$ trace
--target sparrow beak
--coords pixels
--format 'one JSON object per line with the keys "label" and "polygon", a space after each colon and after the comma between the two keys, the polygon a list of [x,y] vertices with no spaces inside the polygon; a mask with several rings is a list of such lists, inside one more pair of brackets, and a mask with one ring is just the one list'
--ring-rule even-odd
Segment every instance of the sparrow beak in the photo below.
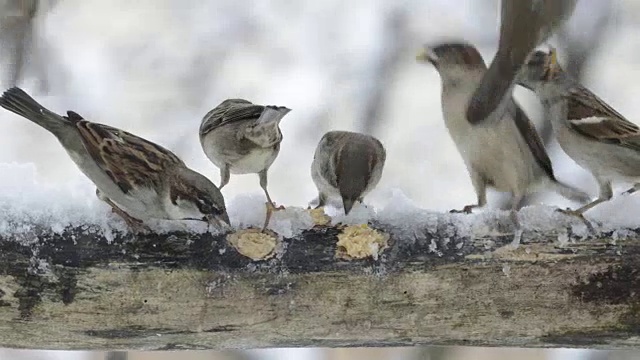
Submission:
{"label": "sparrow beak", "polygon": [[427,46],[425,46],[416,56],[416,60],[419,62],[428,62],[434,65],[438,62],[439,58],[431,48]]}
{"label": "sparrow beak", "polygon": [[226,228],[230,227],[230,221],[227,213],[225,211],[224,213],[220,215],[208,214],[205,216],[207,221],[210,225],[214,225],[221,228]]}
{"label": "sparrow beak", "polygon": [[548,76],[552,78],[553,78],[556,72],[558,71],[559,67],[557,56],[557,52],[555,48],[551,46],[549,51],[548,58],[548,64],[547,62]]}
{"label": "sparrow beak", "polygon": [[345,213],[345,215],[348,215],[351,210],[352,209],[354,204],[354,200],[346,198],[343,198],[343,205]]}

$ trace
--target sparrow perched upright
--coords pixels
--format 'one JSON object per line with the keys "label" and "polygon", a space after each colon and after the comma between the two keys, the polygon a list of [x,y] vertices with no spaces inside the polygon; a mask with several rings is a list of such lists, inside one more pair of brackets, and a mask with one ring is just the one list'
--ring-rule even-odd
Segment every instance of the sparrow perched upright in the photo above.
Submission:
{"label": "sparrow perched upright", "polygon": [[281,142],[283,138],[279,126],[281,119],[292,110],[283,106],[266,106],[254,104],[244,99],[227,99],[205,115],[200,126],[199,134],[202,147],[206,155],[220,170],[221,181],[220,190],[228,183],[231,173],[238,174],[258,173],[260,185],[264,191],[267,199],[267,214],[264,226],[265,230],[275,207],[267,189],[267,172],[279,153]]}
{"label": "sparrow perched upright", "polygon": [[66,116],[61,116],[47,109],[41,105],[20,88],[15,87],[6,91],[0,98],[0,106],[31,121],[52,133],[60,142],[76,165],[97,186],[96,195],[111,206],[114,212],[121,216],[135,232],[146,228],[141,222],[148,219],[191,220],[205,221],[218,225],[229,224],[224,199],[218,188],[204,176],[188,168],[185,163],[169,150],[137,136],[116,128],[88,121],[73,111],[68,111]]}
{"label": "sparrow perched upright", "polygon": [[576,210],[564,212],[580,216],[586,211],[613,197],[612,182],[618,180],[634,182],[634,186],[626,193],[632,193],[640,188],[640,127],[629,121],[605,102],[566,73],[557,62],[556,51],[552,48],[549,52],[537,51],[531,54],[527,62],[522,68],[516,78],[517,83],[535,92],[543,104],[552,126],[554,135],[562,149],[579,165],[591,172],[599,186],[599,197],[594,201]]}
{"label": "sparrow perched upright", "polygon": [[447,43],[425,48],[417,57],[418,61],[432,63],[440,74],[442,87],[442,110],[447,129],[465,163],[477,196],[477,203],[465,206],[462,211],[468,213],[474,208],[484,206],[486,202],[486,187],[491,186],[499,191],[512,193],[512,217],[517,224],[516,211],[520,209],[522,200],[525,195],[542,187],[552,190],[569,199],[584,203],[590,199],[587,194],[557,180],[554,175],[552,164],[532,123],[510,94],[504,98],[504,106],[506,110],[503,116],[475,124],[470,123],[465,116],[465,109],[477,85],[481,80],[487,69],[481,56],[474,46],[464,43]]}
{"label": "sparrow perched upright", "polygon": [[319,193],[319,203],[317,207],[323,207],[330,198],[341,198],[345,214],[349,214],[355,202],[362,202],[364,197],[377,185],[381,178],[386,156],[386,152],[381,142],[374,137],[359,133],[343,131],[330,131],[322,137],[316,149],[311,168],[311,175]]}
{"label": "sparrow perched upright", "polygon": [[473,125],[486,119],[496,110],[499,117],[504,109],[499,108],[500,104],[506,104],[502,101],[502,97],[510,97],[509,90],[513,85],[515,76],[529,54],[544,41],[563,23],[570,17],[576,6],[577,0],[502,0],[501,7],[501,21],[498,51],[486,73],[475,90],[467,108],[466,117]]}

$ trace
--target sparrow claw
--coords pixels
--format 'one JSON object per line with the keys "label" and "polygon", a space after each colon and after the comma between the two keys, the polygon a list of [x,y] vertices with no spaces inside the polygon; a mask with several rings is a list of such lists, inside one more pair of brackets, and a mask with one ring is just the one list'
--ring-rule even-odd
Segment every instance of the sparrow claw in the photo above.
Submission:
{"label": "sparrow claw", "polygon": [[593,226],[590,221],[585,218],[582,211],[573,210],[569,208],[563,209],[558,208],[556,211],[562,213],[566,215],[575,217],[583,221],[583,222],[590,232],[595,232],[595,230]]}
{"label": "sparrow claw", "polygon": [[137,235],[144,234],[151,232],[151,230],[148,226],[143,223],[143,221],[133,217],[128,214],[120,209],[112,208],[112,212],[120,216],[125,222],[131,231],[132,232]]}
{"label": "sparrow claw", "polygon": [[265,204],[266,208],[266,212],[265,221],[261,231],[264,233],[267,229],[271,218],[274,212],[277,211],[285,210],[285,207],[281,205],[277,207],[276,207],[275,203],[267,201]]}
{"label": "sparrow claw", "polygon": [[471,214],[473,209],[477,207],[477,205],[465,205],[462,210],[454,209],[450,210],[449,213],[458,213]]}

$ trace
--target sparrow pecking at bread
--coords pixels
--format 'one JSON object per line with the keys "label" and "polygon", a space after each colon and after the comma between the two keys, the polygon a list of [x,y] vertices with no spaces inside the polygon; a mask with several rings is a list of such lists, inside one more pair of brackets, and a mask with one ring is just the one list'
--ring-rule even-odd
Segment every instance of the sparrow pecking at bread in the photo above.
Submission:
{"label": "sparrow pecking at bread", "polygon": [[0,106],[35,123],[52,133],[59,141],[76,165],[97,187],[96,194],[124,219],[131,229],[137,232],[148,229],[142,222],[149,219],[192,220],[204,221],[220,226],[229,222],[223,197],[218,188],[204,176],[188,168],[183,161],[170,151],[158,145],[125,131],[105,125],[88,121],[74,111],[68,111],[66,116],[61,116],[42,106],[20,88],[14,87],[4,92],[0,99]]}
{"label": "sparrow pecking at bread", "polygon": [[640,188],[640,128],[626,118],[564,71],[558,63],[555,48],[547,52],[539,51],[532,53],[516,78],[517,83],[535,92],[541,101],[552,125],[554,135],[564,152],[579,165],[589,171],[595,178],[599,186],[599,195],[597,199],[577,209],[564,212],[582,217],[584,212],[603,202],[607,201],[613,197],[612,182],[617,181],[633,182],[634,186],[625,193],[633,193]]}
{"label": "sparrow pecking at bread", "polygon": [[319,193],[319,202],[317,208],[324,206],[331,199],[341,199],[345,213],[348,215],[356,201],[362,203],[363,199],[380,181],[386,157],[386,152],[381,142],[374,137],[359,133],[343,131],[330,131],[322,137],[316,149],[311,168],[311,175]]}
{"label": "sparrow pecking at bread", "polygon": [[536,47],[549,38],[552,33],[571,16],[576,6],[577,0],[501,0],[501,20],[498,50],[488,70],[474,91],[466,112],[467,119],[473,124],[486,120],[494,111],[499,118],[504,109],[500,109],[499,104],[505,105],[501,98],[511,96],[509,89],[512,88],[515,76],[527,57]]}
{"label": "sparrow pecking at bread", "polygon": [[272,213],[276,208],[267,189],[267,176],[268,170],[278,155],[283,137],[279,127],[280,121],[291,110],[283,106],[269,106],[258,105],[242,99],[227,99],[205,115],[202,121],[199,132],[200,140],[203,150],[208,158],[220,169],[221,182],[220,190],[228,183],[231,173],[238,174],[258,173],[260,185],[264,191],[267,199],[267,213],[263,229],[267,228]]}
{"label": "sparrow pecking at bread", "polygon": [[475,208],[486,205],[486,189],[490,186],[501,192],[508,192],[512,195],[511,216],[517,225],[517,212],[525,195],[541,188],[548,188],[573,201],[584,202],[590,200],[587,194],[559,181],[555,177],[551,162],[537,132],[528,117],[515,101],[510,93],[504,99],[504,116],[475,124],[468,121],[465,115],[466,107],[474,91],[486,72],[487,68],[480,54],[474,46],[464,43],[446,43],[426,48],[417,56],[418,61],[432,64],[440,74],[442,89],[441,101],[444,120],[449,133],[465,163],[477,196],[477,203],[465,206],[462,212],[469,213]]}

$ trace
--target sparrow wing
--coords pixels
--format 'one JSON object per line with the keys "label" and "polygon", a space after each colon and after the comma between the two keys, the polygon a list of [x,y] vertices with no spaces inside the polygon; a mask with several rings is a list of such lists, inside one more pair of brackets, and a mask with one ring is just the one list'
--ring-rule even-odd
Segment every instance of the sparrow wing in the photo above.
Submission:
{"label": "sparrow wing", "polygon": [[207,113],[204,117],[200,127],[200,135],[202,136],[219,127],[230,123],[247,120],[258,120],[266,107],[254,104],[246,100],[240,99],[229,99],[224,101],[218,106]]}
{"label": "sparrow wing", "polygon": [[524,62],[527,56],[536,45],[540,25],[539,18],[534,12],[531,0],[502,0],[501,5],[501,17],[499,47],[497,53],[471,98],[466,112],[467,120],[472,124],[480,123],[491,115],[498,107],[503,100],[512,84],[515,76]]}
{"label": "sparrow wing", "polygon": [[472,124],[480,123],[491,115],[500,105],[514,81],[516,75],[531,51],[542,42],[546,40],[557,27],[569,18],[575,8],[577,0],[501,0],[501,14],[500,35],[498,51],[489,68],[472,96],[466,112],[467,120]]}
{"label": "sparrow wing", "polygon": [[550,179],[555,180],[552,164],[541,139],[533,124],[526,114],[517,103],[513,100],[512,112],[514,121],[519,132],[527,144],[538,165],[543,169]]}
{"label": "sparrow wing", "polygon": [[184,162],[170,151],[158,145],[125,131],[105,125],[86,121],[79,115],[73,112],[68,112],[67,118],[75,122],[76,127],[89,154],[98,165],[120,188],[126,194],[135,187],[158,188],[162,180],[162,175],[170,166],[185,166]]}
{"label": "sparrow wing", "polygon": [[629,121],[623,116],[596,95],[586,88],[580,86],[571,89],[567,98],[567,122],[572,129],[584,136],[599,141],[617,144],[638,150],[640,150],[640,128],[635,124]]}

